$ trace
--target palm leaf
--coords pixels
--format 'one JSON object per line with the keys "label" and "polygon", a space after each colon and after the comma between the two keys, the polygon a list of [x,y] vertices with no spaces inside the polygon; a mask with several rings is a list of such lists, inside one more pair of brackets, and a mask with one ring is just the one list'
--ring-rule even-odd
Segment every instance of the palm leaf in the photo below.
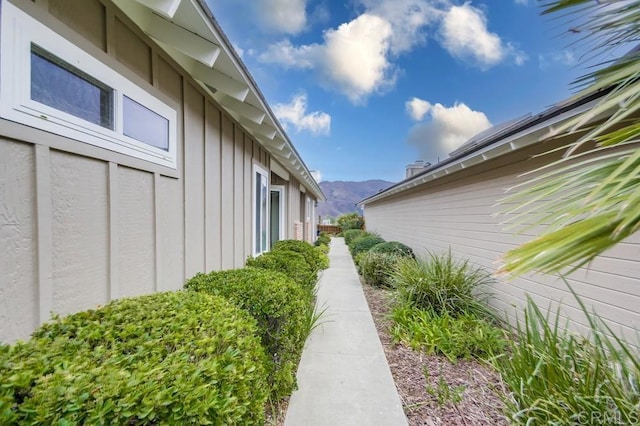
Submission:
{"label": "palm leaf", "polygon": [[[528,183],[513,188],[518,192],[502,200],[503,204],[517,204],[504,212],[510,215],[509,222],[520,232],[542,227],[543,231],[530,241],[506,253],[501,271],[517,275],[536,270],[548,273],[569,272],[587,263],[604,251],[638,231],[640,227],[640,49],[636,49],[618,60],[604,63],[601,68],[586,74],[574,83],[580,90],[572,100],[600,95],[600,100],[589,110],[571,119],[555,130],[551,137],[573,135],[575,141],[564,147],[565,153],[562,158],[532,172]],[[574,30],[583,34],[579,42],[586,43],[594,54],[602,54],[640,41],[640,0],[619,2],[584,0],[556,0],[543,3],[544,14],[564,11],[580,25]]]}

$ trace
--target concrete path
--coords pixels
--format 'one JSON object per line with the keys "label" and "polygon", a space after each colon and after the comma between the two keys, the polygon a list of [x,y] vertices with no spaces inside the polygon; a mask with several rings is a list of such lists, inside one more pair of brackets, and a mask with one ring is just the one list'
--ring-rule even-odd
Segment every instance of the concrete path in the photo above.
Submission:
{"label": "concrete path", "polygon": [[378,336],[354,265],[343,238],[332,238],[330,254],[330,268],[323,273],[318,284],[318,307],[327,309],[320,325],[313,331],[306,344],[297,375],[299,388],[291,397],[285,421],[285,426],[359,426],[364,425],[397,426],[408,424]]}

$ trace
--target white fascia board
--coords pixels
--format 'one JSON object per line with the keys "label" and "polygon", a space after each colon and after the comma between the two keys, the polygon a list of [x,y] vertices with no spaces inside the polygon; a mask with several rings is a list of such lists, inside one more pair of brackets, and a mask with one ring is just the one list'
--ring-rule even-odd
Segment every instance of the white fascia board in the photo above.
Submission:
{"label": "white fascia board", "polygon": [[250,90],[248,85],[235,79],[212,68],[206,66],[199,62],[194,61],[191,70],[191,75],[198,80],[214,88],[218,91],[241,102],[245,100]]}
{"label": "white fascia board", "polygon": [[169,19],[173,18],[179,6],[180,6],[181,0],[135,0],[139,3],[159,14]]}
{"label": "white fascia board", "polygon": [[242,116],[237,120],[249,130],[254,132],[266,139],[269,145],[276,137],[277,133],[277,129],[265,123],[259,124]]}
{"label": "white fascia board", "polygon": [[151,37],[162,42],[170,45],[194,59],[212,68],[221,52],[220,46],[183,28],[160,16],[155,14],[151,14],[147,27],[142,29]]}

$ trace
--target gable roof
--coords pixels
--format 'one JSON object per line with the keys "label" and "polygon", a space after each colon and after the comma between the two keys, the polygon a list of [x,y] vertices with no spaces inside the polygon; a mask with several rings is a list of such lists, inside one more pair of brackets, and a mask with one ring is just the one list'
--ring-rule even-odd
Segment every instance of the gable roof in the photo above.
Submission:
{"label": "gable roof", "polygon": [[561,101],[544,111],[535,115],[530,114],[499,124],[477,134],[457,149],[451,152],[448,158],[372,196],[360,201],[357,205],[362,206],[404,191],[479,164],[489,160],[540,142],[549,136],[554,126],[558,125],[593,107],[608,90],[603,90],[589,96]]}
{"label": "gable roof", "polygon": [[121,10],[194,78],[204,90],[208,92],[227,113],[236,120],[279,162],[297,179],[301,182],[320,200],[325,200],[323,192],[305,164],[268,104],[253,78],[218,23],[204,0],[112,0]]}

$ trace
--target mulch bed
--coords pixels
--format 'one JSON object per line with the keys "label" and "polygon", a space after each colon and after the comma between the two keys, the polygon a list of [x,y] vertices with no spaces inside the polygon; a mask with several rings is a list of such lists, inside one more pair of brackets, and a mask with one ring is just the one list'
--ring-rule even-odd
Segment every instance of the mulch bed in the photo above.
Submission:
{"label": "mulch bed", "polygon": [[[388,330],[391,323],[387,316],[390,309],[392,295],[390,291],[363,284],[363,288],[398,391],[409,423],[413,426],[465,425],[509,425],[502,412],[503,404],[500,397],[505,392],[498,374],[488,366],[474,360],[462,360],[453,365],[445,356],[428,355],[415,351],[404,345],[393,343]],[[439,390],[447,387],[440,386],[443,380],[453,392],[459,394],[461,401],[454,404],[449,397],[449,402],[439,404],[437,396]],[[428,381],[425,377],[424,370],[428,371]]]}

